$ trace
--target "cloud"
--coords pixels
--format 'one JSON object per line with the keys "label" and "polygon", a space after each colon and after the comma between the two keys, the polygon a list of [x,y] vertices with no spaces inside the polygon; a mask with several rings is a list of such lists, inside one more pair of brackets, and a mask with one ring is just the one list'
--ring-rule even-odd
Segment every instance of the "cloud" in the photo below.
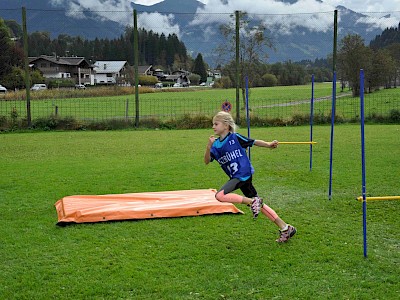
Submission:
{"label": "cloud", "polygon": [[197,17],[191,23],[191,25],[201,25],[213,23],[224,24],[232,20],[230,16],[236,10],[247,12],[251,18],[262,23],[269,28],[279,29],[281,34],[290,34],[292,28],[299,26],[303,26],[313,31],[320,31],[324,32],[333,28],[333,21],[332,14],[335,8],[330,5],[325,4],[315,0],[299,0],[295,3],[291,4],[270,0],[259,1],[243,0],[231,0],[227,1],[215,0],[209,0],[207,4],[202,8],[197,10]]}
{"label": "cloud", "polygon": [[138,14],[138,28],[144,28],[148,31],[152,30],[154,32],[163,33],[167,36],[174,33],[179,37],[181,36],[180,29],[177,24],[173,25],[174,19],[174,15],[171,14],[165,15],[158,13],[146,13],[146,12]]}
{"label": "cloud", "polygon": [[[395,11],[400,5],[400,0],[383,1],[367,0],[326,0],[322,2],[318,0],[299,0],[293,4],[272,0],[202,0],[206,5],[199,9],[189,25],[202,27],[205,37],[209,37],[216,32],[215,27],[232,21],[232,14],[237,10],[247,12],[252,19],[271,29],[277,34],[283,34],[290,35],[294,28],[301,26],[311,31],[318,32],[326,32],[333,29],[333,12],[337,5],[342,5],[350,9],[363,8],[371,13],[355,21],[357,23],[365,23],[372,29],[378,28],[383,29],[390,27],[397,26],[400,13]],[[123,25],[133,25],[131,0],[50,0],[52,5],[66,7],[67,15],[79,19],[85,18],[87,12],[93,13],[101,20],[111,20]],[[184,34],[177,24],[176,19],[179,15],[169,14],[156,13],[139,13],[138,18],[138,25],[154,32],[167,34],[176,33],[179,37]],[[389,7],[393,8],[390,16],[383,17],[383,13],[378,14],[373,12],[380,12]],[[339,14],[339,18],[344,14]]]}
{"label": "cloud", "polygon": [[334,7],[340,5],[352,10],[356,12],[364,13],[373,12],[384,12],[388,13],[389,12],[398,11],[400,7],[400,0],[389,0],[385,1],[369,0],[324,0],[325,3],[334,6]]}
{"label": "cloud", "polygon": [[[290,35],[294,28],[300,26],[314,32],[325,32],[333,30],[333,12],[339,4],[349,9],[356,8],[365,8],[364,12],[365,16],[355,20],[355,24],[364,23],[371,31],[378,28],[383,30],[389,27],[397,27],[400,16],[400,0],[384,1],[378,2],[375,0],[325,0],[322,2],[318,0],[299,0],[293,4],[272,0],[208,0],[206,5],[202,8],[198,9],[196,18],[189,24],[193,26],[203,26],[205,30],[209,31],[210,26],[232,22],[231,16],[235,10],[247,12],[250,18],[261,23],[278,34]],[[384,11],[389,7],[392,8],[391,12]],[[339,25],[340,19],[344,15],[339,12]]]}
{"label": "cloud", "polygon": [[[114,21],[123,25],[129,25],[133,26],[133,12],[130,0],[77,0],[73,1],[67,0],[50,0],[53,5],[66,7],[66,14],[71,17],[78,19],[86,18],[85,12],[90,12],[96,15],[100,20],[109,20]],[[180,38],[180,29],[178,25],[174,23],[174,15],[172,14],[164,15],[156,12],[154,13],[142,13],[138,14],[138,27],[143,27],[149,31],[151,30],[158,33],[163,33],[167,36],[174,33]]]}
{"label": "cloud", "polygon": [[85,17],[85,12],[92,12],[102,20],[109,20],[114,21],[121,24],[133,24],[132,9],[130,0],[77,0],[73,1],[69,0],[49,0],[55,6],[64,6],[67,12],[66,13],[68,16],[80,19]]}

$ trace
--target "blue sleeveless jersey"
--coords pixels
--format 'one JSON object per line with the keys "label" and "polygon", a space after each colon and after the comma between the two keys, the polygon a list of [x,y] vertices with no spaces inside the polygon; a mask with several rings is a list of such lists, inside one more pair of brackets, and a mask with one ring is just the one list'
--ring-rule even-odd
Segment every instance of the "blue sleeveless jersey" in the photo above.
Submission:
{"label": "blue sleeveless jersey", "polygon": [[246,180],[254,173],[254,169],[249,160],[246,153],[246,148],[253,146],[254,140],[245,137],[239,134],[235,133],[229,133],[221,142],[220,138],[216,139],[212,146],[210,151],[211,157],[211,161],[215,160],[218,161],[221,167],[227,175],[231,178],[236,178],[242,181]]}

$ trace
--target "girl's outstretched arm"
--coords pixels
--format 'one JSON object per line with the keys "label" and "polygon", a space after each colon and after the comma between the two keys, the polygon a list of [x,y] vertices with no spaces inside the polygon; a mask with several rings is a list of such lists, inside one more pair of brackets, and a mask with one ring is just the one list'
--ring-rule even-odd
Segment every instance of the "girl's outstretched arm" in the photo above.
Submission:
{"label": "girl's outstretched arm", "polygon": [[277,140],[273,140],[272,142],[268,142],[261,140],[255,140],[254,145],[261,147],[272,148],[277,148],[277,147],[279,143]]}

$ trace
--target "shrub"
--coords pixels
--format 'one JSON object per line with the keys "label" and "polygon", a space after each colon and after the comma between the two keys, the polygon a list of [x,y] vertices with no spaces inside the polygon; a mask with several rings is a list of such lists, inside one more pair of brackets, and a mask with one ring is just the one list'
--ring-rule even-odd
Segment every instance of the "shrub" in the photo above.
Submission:
{"label": "shrub", "polygon": [[75,81],[71,79],[53,79],[48,81],[48,88],[52,89],[53,88],[59,88],[74,87],[75,85]]}
{"label": "shrub", "polygon": [[210,128],[212,123],[212,117],[208,117],[204,115],[191,115],[187,114],[178,119],[176,123],[177,129],[185,129],[206,128]]}
{"label": "shrub", "polygon": [[277,85],[278,81],[277,77],[273,74],[267,74],[269,73],[262,75],[262,81],[264,86],[267,87],[272,87]]}
{"label": "shrub", "polygon": [[64,117],[62,118],[54,115],[50,115],[52,116],[39,118],[33,121],[32,122],[32,128],[34,129],[47,130],[80,130],[85,128],[84,124],[81,122],[70,116]]}
{"label": "shrub", "polygon": [[217,79],[214,83],[214,87],[217,88],[226,88],[224,89],[232,88],[233,86],[231,79],[227,76],[222,76],[221,78]]}
{"label": "shrub", "polygon": [[149,128],[154,129],[163,127],[161,122],[158,118],[152,117],[150,118],[140,119],[139,126],[145,128]]}
{"label": "shrub", "polygon": [[134,127],[134,123],[130,120],[124,119],[112,119],[108,120],[94,121],[87,124],[86,124],[85,128],[93,130],[110,130],[125,129]]}
{"label": "shrub", "polygon": [[400,123],[400,110],[394,109],[393,108],[390,112],[389,117],[389,121],[395,123]]}
{"label": "shrub", "polygon": [[200,82],[201,76],[197,74],[191,74],[190,76],[189,74],[189,79],[191,83],[191,84],[196,85],[198,85]]}
{"label": "shrub", "polygon": [[287,122],[291,125],[303,125],[308,124],[310,120],[310,116],[308,115],[304,115],[296,114],[291,117],[291,119]]}
{"label": "shrub", "polygon": [[158,78],[156,76],[152,76],[140,75],[139,78],[139,83],[140,85],[149,86],[153,86],[158,82]]}

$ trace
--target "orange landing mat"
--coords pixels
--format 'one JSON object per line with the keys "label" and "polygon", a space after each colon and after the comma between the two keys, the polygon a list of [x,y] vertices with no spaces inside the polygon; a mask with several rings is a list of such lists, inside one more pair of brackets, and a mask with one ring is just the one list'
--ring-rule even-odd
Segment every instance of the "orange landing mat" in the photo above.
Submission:
{"label": "orange landing mat", "polygon": [[154,192],[101,195],[82,195],[68,196],[58,200],[55,204],[58,216],[58,225],[69,223],[98,222],[107,221],[157,218],[191,216],[195,216],[209,214],[234,213],[244,213],[231,203],[220,202],[215,199],[216,190],[212,189],[204,189],[202,190],[186,190],[176,191]]}

